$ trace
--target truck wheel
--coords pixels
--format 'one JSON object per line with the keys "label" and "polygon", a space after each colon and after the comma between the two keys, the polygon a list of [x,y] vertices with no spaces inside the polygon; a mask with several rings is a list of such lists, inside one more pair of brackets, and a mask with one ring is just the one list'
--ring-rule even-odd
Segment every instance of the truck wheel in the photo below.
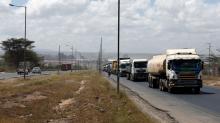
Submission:
{"label": "truck wheel", "polygon": [[149,77],[148,86],[149,88],[153,87],[151,85],[151,79]]}
{"label": "truck wheel", "polygon": [[165,91],[164,85],[163,84],[161,80],[159,84],[160,91]]}
{"label": "truck wheel", "polygon": [[167,92],[167,88],[163,85],[163,91],[166,92]]}
{"label": "truck wheel", "polygon": [[127,74],[127,80],[130,80],[130,74]]}
{"label": "truck wheel", "polygon": [[135,81],[134,75],[131,75],[131,80],[134,81]]}
{"label": "truck wheel", "polygon": [[163,91],[162,84],[160,81],[159,86],[159,90],[162,91]]}
{"label": "truck wheel", "polygon": [[168,91],[169,93],[173,93],[173,91],[174,89],[170,87],[168,87]]}
{"label": "truck wheel", "polygon": [[149,87],[152,88],[152,83],[153,82],[149,81]]}
{"label": "truck wheel", "polygon": [[156,88],[155,78],[154,80],[153,78],[152,83],[152,88]]}
{"label": "truck wheel", "polygon": [[146,81],[149,81],[149,75],[147,73],[146,77]]}
{"label": "truck wheel", "polygon": [[152,79],[152,84],[153,88],[159,88],[159,84],[157,79]]}

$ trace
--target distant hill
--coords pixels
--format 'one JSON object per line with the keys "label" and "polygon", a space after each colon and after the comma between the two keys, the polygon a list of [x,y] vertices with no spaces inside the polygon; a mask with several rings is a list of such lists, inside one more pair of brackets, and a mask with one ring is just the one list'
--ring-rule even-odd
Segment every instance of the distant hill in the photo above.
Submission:
{"label": "distant hill", "polygon": [[[144,53],[121,53],[121,56],[119,57],[129,57],[133,59],[136,58],[145,58],[149,59],[154,55],[156,54]],[[45,56],[45,59],[57,59],[58,57],[58,51],[44,50],[35,50],[36,52],[42,56]],[[93,60],[97,60],[98,58],[98,53],[96,52],[77,52],[77,58],[81,58],[83,57],[87,59]],[[116,59],[117,57],[117,53],[108,53],[104,52],[103,54],[103,58],[104,60],[111,59]],[[61,52],[71,58],[71,54],[73,53],[70,52]],[[75,56],[75,51],[74,53],[74,58]]]}

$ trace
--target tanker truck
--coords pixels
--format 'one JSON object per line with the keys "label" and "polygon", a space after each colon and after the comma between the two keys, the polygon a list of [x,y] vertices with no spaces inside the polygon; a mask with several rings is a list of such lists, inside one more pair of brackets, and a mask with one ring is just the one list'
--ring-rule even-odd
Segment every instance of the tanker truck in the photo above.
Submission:
{"label": "tanker truck", "polygon": [[202,75],[203,63],[200,58],[195,49],[168,49],[164,55],[159,55],[155,56],[150,60],[148,61],[148,65],[147,70],[149,74],[148,81],[150,89],[151,88],[158,88],[158,86],[161,91],[167,91],[171,93],[172,93],[174,89],[182,88],[186,89],[186,88],[194,90],[195,93],[200,93],[200,87],[201,89],[203,85],[202,82]]}

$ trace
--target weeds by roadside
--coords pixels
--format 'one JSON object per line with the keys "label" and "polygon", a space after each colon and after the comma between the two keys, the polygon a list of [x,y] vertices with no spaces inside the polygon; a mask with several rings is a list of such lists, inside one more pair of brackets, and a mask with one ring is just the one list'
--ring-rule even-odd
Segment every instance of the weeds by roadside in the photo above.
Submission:
{"label": "weeds by roadside", "polygon": [[119,95],[116,94],[115,89],[111,87],[107,81],[95,72],[88,71],[86,72],[69,73],[62,75],[56,75],[40,77],[32,77],[27,80],[17,79],[12,80],[9,82],[0,81],[0,123],[35,123],[48,122],[53,123],[62,122],[67,123],[71,122],[80,123],[152,123],[153,121],[147,116],[140,112],[130,100],[122,93]]}
{"label": "weeds by roadside", "polygon": [[203,80],[204,84],[211,86],[213,86],[220,87],[220,77],[212,76],[203,76]]}

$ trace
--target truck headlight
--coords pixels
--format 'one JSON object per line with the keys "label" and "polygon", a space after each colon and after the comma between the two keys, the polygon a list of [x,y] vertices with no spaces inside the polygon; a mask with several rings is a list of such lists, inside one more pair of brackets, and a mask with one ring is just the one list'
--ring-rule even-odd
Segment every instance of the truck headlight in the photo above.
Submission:
{"label": "truck headlight", "polygon": [[171,71],[170,79],[177,79],[177,74],[173,71]]}

